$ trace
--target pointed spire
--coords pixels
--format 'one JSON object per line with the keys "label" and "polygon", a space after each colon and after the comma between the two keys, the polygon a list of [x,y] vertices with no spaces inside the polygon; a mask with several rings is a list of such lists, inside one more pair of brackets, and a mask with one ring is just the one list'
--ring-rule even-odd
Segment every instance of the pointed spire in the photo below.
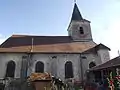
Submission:
{"label": "pointed spire", "polygon": [[80,12],[76,3],[75,2],[74,7],[71,20],[77,20],[75,21],[83,20],[82,16]]}

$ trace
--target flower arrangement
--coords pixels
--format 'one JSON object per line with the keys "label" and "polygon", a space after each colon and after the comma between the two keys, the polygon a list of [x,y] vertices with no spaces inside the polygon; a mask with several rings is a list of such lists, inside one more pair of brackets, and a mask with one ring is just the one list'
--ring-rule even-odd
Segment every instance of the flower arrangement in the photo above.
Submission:
{"label": "flower arrangement", "polygon": [[111,89],[112,90],[120,90],[120,89],[118,89],[120,86],[120,76],[116,73],[118,72],[113,72],[115,73],[111,72],[109,76],[109,78],[107,78],[109,85],[109,86]]}
{"label": "flower arrangement", "polygon": [[28,79],[30,81],[43,80],[52,80],[51,74],[47,73],[32,73]]}

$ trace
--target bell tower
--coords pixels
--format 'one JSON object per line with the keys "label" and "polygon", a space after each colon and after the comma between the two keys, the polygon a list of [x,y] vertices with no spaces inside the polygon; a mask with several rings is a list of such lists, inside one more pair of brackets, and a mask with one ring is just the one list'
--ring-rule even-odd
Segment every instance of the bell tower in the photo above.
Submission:
{"label": "bell tower", "polygon": [[91,30],[90,21],[89,21],[85,19],[84,20],[80,12],[76,3],[75,2],[73,11],[71,21],[68,28],[68,34],[73,40],[74,41],[92,41],[92,37]]}

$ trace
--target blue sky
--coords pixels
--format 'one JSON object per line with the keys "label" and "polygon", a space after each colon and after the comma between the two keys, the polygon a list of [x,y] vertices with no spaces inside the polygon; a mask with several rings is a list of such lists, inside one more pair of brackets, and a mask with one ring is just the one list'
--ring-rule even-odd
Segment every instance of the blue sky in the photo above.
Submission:
{"label": "blue sky", "polygon": [[[6,39],[13,34],[22,34],[41,35],[45,36],[48,35],[67,35],[67,28],[69,24],[72,13],[74,2],[73,0],[0,0],[0,43],[1,43]],[[118,50],[120,50],[120,0],[77,0],[77,3],[81,13],[84,18],[90,20],[91,22],[91,26],[92,30],[93,38],[96,43],[102,43],[111,48],[111,52],[110,53],[112,58],[116,56],[118,56]]]}

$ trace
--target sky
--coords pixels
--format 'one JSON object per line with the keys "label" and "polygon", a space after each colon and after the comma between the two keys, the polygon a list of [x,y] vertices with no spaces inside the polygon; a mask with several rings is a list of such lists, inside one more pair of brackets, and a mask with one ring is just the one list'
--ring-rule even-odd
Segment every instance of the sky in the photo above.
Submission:
{"label": "sky", "polygon": [[[2,43],[2,42],[13,34],[22,34],[49,36],[55,35],[53,36],[63,36],[68,35],[67,28],[70,22],[71,17],[73,9],[74,4],[74,0],[0,0],[0,43]],[[91,27],[93,38],[93,39],[97,44],[101,43],[111,48],[110,54],[111,58],[113,58],[119,55],[118,52],[119,49],[120,51],[120,0],[77,0],[77,2],[76,2],[83,17],[84,18],[90,21],[91,21]]]}

